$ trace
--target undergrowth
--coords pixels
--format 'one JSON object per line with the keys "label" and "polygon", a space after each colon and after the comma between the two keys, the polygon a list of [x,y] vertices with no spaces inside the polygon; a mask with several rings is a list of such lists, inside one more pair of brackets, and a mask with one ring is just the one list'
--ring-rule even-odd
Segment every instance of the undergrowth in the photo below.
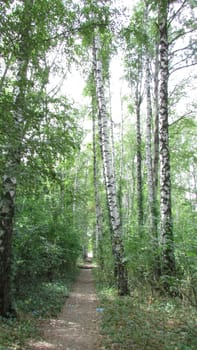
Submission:
{"label": "undergrowth", "polygon": [[23,287],[21,294],[16,296],[15,305],[17,316],[16,318],[0,318],[0,350],[23,350],[25,342],[29,339],[40,339],[40,324],[44,318],[56,317],[61,310],[66,298],[68,297],[70,285],[76,276],[74,274],[64,279],[51,282],[43,282],[31,286],[27,285]]}
{"label": "undergrowth", "polygon": [[24,300],[17,300],[17,309],[19,314],[27,312],[33,316],[38,318],[42,317],[47,318],[45,317],[56,316],[60,311],[64,300],[68,295],[68,286],[59,280],[58,282],[43,283],[39,285],[39,287],[35,289],[33,287],[27,291]]}
{"label": "undergrowth", "polygon": [[99,285],[98,291],[100,299],[100,304],[103,311],[102,314],[101,331],[103,336],[103,344],[105,349],[128,350],[197,350],[197,331],[196,327],[197,318],[196,309],[182,304],[181,300],[158,296],[153,298],[151,294],[149,294],[148,289],[142,288],[137,290],[133,290],[132,296],[122,297],[118,297],[115,289],[106,287],[99,280],[97,275],[98,286]]}

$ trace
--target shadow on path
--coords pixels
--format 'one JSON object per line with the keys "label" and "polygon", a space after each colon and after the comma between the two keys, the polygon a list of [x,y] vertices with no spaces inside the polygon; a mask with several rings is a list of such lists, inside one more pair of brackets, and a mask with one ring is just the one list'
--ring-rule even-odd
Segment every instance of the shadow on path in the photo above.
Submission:
{"label": "shadow on path", "polygon": [[65,304],[61,313],[57,319],[52,319],[43,321],[42,327],[43,341],[33,342],[32,340],[28,345],[28,350],[100,350],[99,321],[99,315],[96,310],[98,302],[95,290],[91,267],[93,266],[88,261],[81,270],[77,280],[74,284],[70,295]]}

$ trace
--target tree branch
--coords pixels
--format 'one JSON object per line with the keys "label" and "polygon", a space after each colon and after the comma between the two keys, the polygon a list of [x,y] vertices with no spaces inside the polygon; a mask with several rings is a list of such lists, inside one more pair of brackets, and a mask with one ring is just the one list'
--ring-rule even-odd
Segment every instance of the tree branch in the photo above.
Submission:
{"label": "tree branch", "polygon": [[[174,68],[175,70],[178,65],[179,68],[180,64],[184,65],[182,64],[186,63],[186,65],[193,63],[196,63],[193,61],[192,63],[192,59],[194,55],[192,54],[194,53],[189,53],[191,54],[187,56],[182,58],[182,60],[180,56],[180,60],[174,63],[169,69],[170,72],[172,69],[172,72]],[[190,60],[191,63],[187,62]]]}
{"label": "tree branch", "polygon": [[9,68],[11,64],[11,59],[12,61],[11,53],[9,59],[8,57],[8,62],[6,63],[4,72],[1,78],[0,79],[0,93],[3,87],[3,85],[5,81]]}
{"label": "tree branch", "polygon": [[85,23],[74,27],[69,30],[64,31],[53,36],[43,41],[47,42],[51,40],[59,39],[63,37],[70,37],[73,33],[73,35],[81,32],[85,29],[92,29],[92,30],[96,27],[103,28],[110,24],[108,22],[102,21],[104,22],[99,22]]}
{"label": "tree branch", "polygon": [[170,41],[169,40],[169,45],[170,45],[175,41],[181,37],[185,35],[189,34],[197,30],[197,27],[195,27],[187,31],[179,33],[179,34]]}
{"label": "tree branch", "polygon": [[169,56],[171,57],[175,54],[181,51],[185,51],[184,50],[192,48],[191,45],[192,44],[188,44],[187,46],[180,48],[171,52]]}
{"label": "tree branch", "polygon": [[187,2],[187,0],[184,0],[180,7],[179,8],[172,16],[169,20],[168,23],[168,28],[172,22],[181,10],[185,5]]}
{"label": "tree branch", "polygon": [[188,112],[181,116],[176,120],[169,124],[169,128],[170,127],[175,124],[179,122],[181,120],[188,116],[189,116],[195,112],[193,111],[189,111],[191,112]]}
{"label": "tree branch", "polygon": [[176,68],[169,73],[169,75],[171,75],[175,72],[179,70],[191,67],[197,65],[197,62],[195,62],[190,64],[182,66],[181,66],[177,68]]}

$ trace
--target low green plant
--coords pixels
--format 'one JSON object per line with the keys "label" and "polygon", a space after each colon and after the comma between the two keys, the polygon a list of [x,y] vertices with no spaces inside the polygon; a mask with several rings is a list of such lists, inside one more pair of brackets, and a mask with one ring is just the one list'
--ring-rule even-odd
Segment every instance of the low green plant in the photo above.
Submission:
{"label": "low green plant", "polygon": [[125,297],[118,297],[115,292],[112,298],[112,292],[104,291],[99,292],[101,304],[103,310],[102,314],[101,331],[103,335],[103,342],[106,349],[113,349],[113,347],[119,350],[193,350],[197,349],[197,336],[196,323],[197,319],[196,310],[191,307],[184,307],[178,299],[163,298],[159,297],[155,298],[145,293],[143,298],[135,292],[133,296]]}
{"label": "low green plant", "polygon": [[33,337],[35,338],[39,336],[39,333],[35,320],[31,319],[32,318],[18,319],[5,319],[1,318],[0,321],[0,350],[18,350],[23,349],[23,346],[27,338]]}
{"label": "low green plant", "polygon": [[67,275],[64,279],[51,282],[45,282],[35,285],[25,285],[23,288],[23,293],[19,295],[15,298],[15,305],[17,316],[17,318],[0,318],[0,350],[24,350],[24,345],[29,338],[40,338],[40,323],[44,317],[45,318],[56,317],[61,310],[66,298],[68,297],[70,286],[76,275],[77,270]]}
{"label": "low green plant", "polygon": [[63,303],[65,299],[68,295],[68,287],[60,282],[54,282],[52,283],[42,283],[39,287],[35,289],[33,288],[27,291],[25,298],[22,300],[18,300],[17,305],[18,309],[23,312],[27,312],[31,313],[34,317],[41,317],[56,316],[61,309]]}

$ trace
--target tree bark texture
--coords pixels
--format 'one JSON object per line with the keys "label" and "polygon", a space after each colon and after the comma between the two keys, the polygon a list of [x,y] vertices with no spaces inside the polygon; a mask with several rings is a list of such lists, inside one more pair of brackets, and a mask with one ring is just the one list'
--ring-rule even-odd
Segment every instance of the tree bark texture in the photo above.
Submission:
{"label": "tree bark texture", "polygon": [[102,61],[100,55],[101,51],[100,46],[100,39],[98,34],[96,34],[93,43],[93,52],[94,74],[96,89],[97,100],[99,112],[100,121],[99,130],[100,135],[102,152],[104,172],[106,191],[107,198],[109,210],[110,220],[112,231],[112,251],[114,255],[114,259],[115,267],[117,271],[117,279],[118,289],[119,295],[124,295],[128,294],[128,285],[127,270],[124,257],[124,249],[121,230],[120,215],[118,205],[116,189],[115,176],[113,165],[112,153],[109,130],[109,119],[107,113],[105,98],[104,86],[103,77],[103,70]]}
{"label": "tree bark texture", "polygon": [[16,190],[16,178],[11,175],[8,166],[6,170],[2,180],[2,187],[0,203],[0,315],[5,316],[12,311],[11,298],[11,249],[13,229],[14,207],[14,201]]}
{"label": "tree bark texture", "polygon": [[[121,97],[120,95],[121,103],[121,116],[120,135],[120,162],[119,179],[118,198],[119,205],[120,211],[120,217],[122,229],[124,228],[125,221],[123,216],[124,198],[122,187],[123,177],[123,169],[124,169],[123,165],[124,161],[123,159],[124,155],[124,151],[123,138],[124,137],[123,132],[124,127],[123,108],[123,102]],[[124,234],[124,229],[123,231],[123,236]],[[126,204],[125,207],[126,209]]]}
{"label": "tree bark texture", "polygon": [[156,42],[155,53],[155,60],[154,67],[155,65],[154,74],[154,145],[153,166],[153,177],[154,197],[157,202],[158,186],[159,165],[159,44],[160,43]]}
{"label": "tree bark texture", "polygon": [[161,260],[159,246],[159,236],[158,232],[159,216],[159,211],[158,190],[159,168],[159,44],[157,39],[156,41],[155,47],[154,78],[154,131],[153,140],[154,138],[153,145],[153,185],[154,207],[154,234],[155,246],[154,253],[155,257],[154,276],[157,281],[161,276]]}
{"label": "tree bark texture", "polygon": [[99,192],[99,187],[98,183],[99,179],[98,168],[98,157],[97,148],[96,127],[96,122],[95,118],[96,114],[96,108],[94,107],[95,103],[95,99],[96,98],[92,97],[92,112],[93,134],[93,165],[94,187],[95,200],[96,222],[96,255],[101,269],[102,271],[104,267],[103,246],[103,217],[101,204]]}
{"label": "tree bark texture", "polygon": [[147,172],[148,194],[148,201],[150,217],[150,231],[152,235],[154,231],[154,202],[153,181],[153,176],[152,155],[152,109],[151,92],[150,83],[151,79],[150,72],[150,61],[148,54],[149,55],[147,52],[146,63],[146,116],[146,160]]}
{"label": "tree bark texture", "polygon": [[144,215],[143,206],[143,198],[142,177],[142,152],[141,131],[141,101],[142,103],[141,91],[139,91],[139,83],[137,83],[136,90],[136,96],[135,100],[136,108],[136,131],[137,151],[137,207],[138,225],[139,233],[141,236],[142,232],[143,220]]}
{"label": "tree bark texture", "polygon": [[[155,128],[153,138],[154,136],[154,142],[153,146],[154,152],[152,152],[152,136],[153,132],[152,127],[153,114],[151,92],[151,72],[150,67],[151,63],[149,51],[149,47],[147,45],[147,50],[145,63],[146,79],[145,83],[146,93],[146,158],[147,172],[148,194],[149,220],[149,232],[151,241],[151,245],[153,262],[153,276],[155,280],[158,280],[160,276],[160,259],[159,252],[158,231],[157,227],[158,219],[158,211],[157,194],[156,181],[158,184],[158,168],[159,152],[158,145],[159,147],[158,137],[158,64],[154,66],[156,66],[155,78],[157,79],[154,83],[155,83],[155,115]],[[148,3],[146,0],[145,5],[145,23],[148,23]],[[158,63],[158,55],[157,54],[157,59],[156,63]]]}
{"label": "tree bark texture", "polygon": [[19,49],[17,59],[17,66],[16,87],[14,93],[14,109],[12,113],[13,120],[12,127],[13,135],[11,140],[9,140],[8,151],[6,155],[6,164],[5,166],[0,197],[0,315],[5,316],[12,311],[11,284],[11,269],[12,241],[14,220],[15,204],[16,189],[22,151],[22,142],[25,130],[25,120],[24,113],[25,97],[27,82],[27,73],[30,53],[29,44],[29,34],[31,19],[31,7],[33,3],[31,0],[24,0],[24,12],[21,24]]}
{"label": "tree bark texture", "polygon": [[[168,70],[168,23],[167,19],[168,11],[168,0],[161,0],[159,8],[159,21],[160,43],[160,105],[159,109],[160,125],[159,135],[160,149],[160,200],[161,222],[161,233],[162,255],[162,275],[173,276],[175,272],[174,240],[173,235],[172,215],[171,208],[171,189],[170,166],[169,138],[168,127],[168,79],[169,75]],[[166,286],[168,288],[167,283]]]}

